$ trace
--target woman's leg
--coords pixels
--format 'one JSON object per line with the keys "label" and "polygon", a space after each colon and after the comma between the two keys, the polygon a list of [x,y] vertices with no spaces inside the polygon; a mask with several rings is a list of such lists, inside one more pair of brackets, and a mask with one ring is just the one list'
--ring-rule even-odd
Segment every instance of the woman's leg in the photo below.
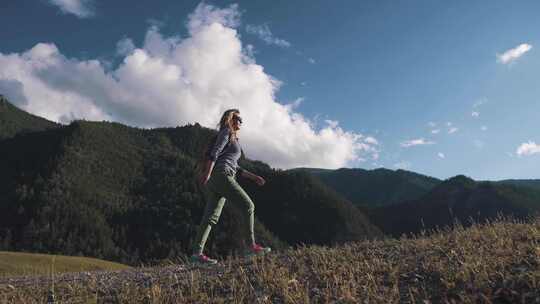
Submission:
{"label": "woman's leg", "polygon": [[234,177],[235,176],[226,175],[222,182],[224,183],[221,188],[222,188],[220,194],[224,196],[228,200],[237,204],[241,204],[246,213],[248,220],[248,232],[250,237],[251,245],[255,244],[254,227],[254,212],[255,208],[254,204],[248,194],[244,190],[238,183]]}
{"label": "woman's leg", "polygon": [[222,211],[224,205],[226,201],[226,197],[221,197],[212,193],[210,199],[207,203],[205,209],[203,217],[198,228],[198,232],[195,240],[196,242],[194,248],[193,247],[194,254],[202,254],[207,240],[213,225],[217,224]]}

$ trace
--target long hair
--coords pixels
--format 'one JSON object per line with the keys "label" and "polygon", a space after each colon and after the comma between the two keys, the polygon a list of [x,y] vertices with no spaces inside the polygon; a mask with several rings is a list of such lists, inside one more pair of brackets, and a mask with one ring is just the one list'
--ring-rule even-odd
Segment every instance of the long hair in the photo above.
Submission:
{"label": "long hair", "polygon": [[231,132],[229,136],[230,139],[235,138],[236,140],[236,132],[233,128],[232,124],[233,122],[233,118],[235,114],[237,115],[240,113],[238,109],[229,109],[224,112],[222,116],[218,125],[219,130],[221,130],[226,127],[228,127]]}

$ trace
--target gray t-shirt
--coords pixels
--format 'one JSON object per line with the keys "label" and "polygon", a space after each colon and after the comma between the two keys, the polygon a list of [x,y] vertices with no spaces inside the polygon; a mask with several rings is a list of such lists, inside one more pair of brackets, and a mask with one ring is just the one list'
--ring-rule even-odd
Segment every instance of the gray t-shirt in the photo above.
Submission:
{"label": "gray t-shirt", "polygon": [[229,172],[235,175],[238,170],[239,174],[243,170],[238,164],[238,160],[240,159],[242,152],[241,147],[238,140],[233,139],[229,140],[230,129],[227,126],[219,131],[214,145],[210,151],[210,159],[215,162],[215,169],[225,173]]}

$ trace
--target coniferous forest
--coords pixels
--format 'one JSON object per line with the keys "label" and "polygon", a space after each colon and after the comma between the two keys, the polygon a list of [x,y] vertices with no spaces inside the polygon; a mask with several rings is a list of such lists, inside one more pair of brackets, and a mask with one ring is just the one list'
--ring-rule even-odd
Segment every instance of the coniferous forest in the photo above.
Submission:
{"label": "coniferous forest", "polygon": [[[215,132],[197,124],[174,128],[140,129],[109,122],[76,121],[63,127],[22,112],[4,99],[1,103],[0,123],[10,128],[2,128],[0,146],[0,250],[43,252],[90,256],[132,264],[153,262],[189,253],[208,194],[196,181],[196,165],[201,151]],[[244,186],[256,204],[256,234],[260,242],[276,248],[301,244],[332,244],[346,241],[380,237],[382,233],[365,216],[348,201],[307,173],[274,170],[264,163],[241,158],[241,166],[266,178],[267,182],[264,187],[259,187],[239,177],[239,182]],[[247,237],[244,213],[233,203],[228,202],[218,225],[211,235],[207,248],[211,254],[224,255],[242,251]]]}
{"label": "coniferous forest", "polygon": [[[0,250],[50,253],[91,256],[129,264],[152,263],[189,254],[208,194],[197,182],[196,166],[202,151],[216,131],[196,124],[173,128],[142,129],[109,122],[75,121],[68,125],[60,125],[29,114],[17,108],[1,96],[0,101]],[[461,175],[444,181],[407,171],[347,169],[329,170],[307,168],[287,170],[277,170],[262,162],[241,157],[240,166],[265,178],[267,182],[262,188],[239,177],[239,182],[251,196],[256,206],[256,235],[259,242],[277,249],[305,244],[331,245],[351,241],[397,236],[451,225],[457,221],[466,225],[470,220],[483,221],[503,214],[524,218],[531,216],[540,210],[540,189],[538,180],[514,180],[495,182],[478,182]],[[207,246],[208,253],[221,256],[243,252],[247,236],[245,216],[233,202],[227,202],[219,223],[212,233]]]}

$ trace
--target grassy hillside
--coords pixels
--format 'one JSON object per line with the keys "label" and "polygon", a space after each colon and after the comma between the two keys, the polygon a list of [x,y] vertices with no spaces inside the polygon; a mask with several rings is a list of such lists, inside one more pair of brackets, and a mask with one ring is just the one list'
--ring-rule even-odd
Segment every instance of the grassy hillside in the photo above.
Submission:
{"label": "grassy hillside", "polygon": [[118,270],[129,269],[129,266],[93,258],[81,257],[74,257],[58,255],[53,255],[17,252],[8,252],[0,251],[0,276],[44,275],[50,275],[52,269],[56,273],[75,272],[104,270],[111,271]]}
{"label": "grassy hillside", "polygon": [[[345,303],[540,303],[540,219],[530,222],[500,220],[484,225],[475,224],[467,229],[457,225],[454,230],[441,230],[430,235],[380,241],[357,242],[331,248],[327,247],[309,246],[251,260],[232,259],[212,267],[200,268],[184,265],[177,265],[169,267],[134,270],[130,273],[91,274],[56,284],[55,292],[59,301],[82,303],[94,302],[123,303]],[[4,291],[4,296],[8,301],[29,303],[44,302],[50,283],[35,280],[30,284],[22,283]]]}
{"label": "grassy hillside", "polygon": [[43,118],[32,115],[19,109],[13,105],[4,97],[0,94],[0,140],[12,137],[20,133],[45,130],[48,129],[58,127],[59,125]]}
{"label": "grassy hillside", "polygon": [[[196,157],[215,131],[197,125],[174,128],[147,130],[134,128],[115,123],[78,121],[69,125],[39,132],[21,134],[1,141],[0,176],[0,250],[48,252],[91,256],[132,264],[155,261],[189,254],[208,194],[198,183],[195,177]],[[382,236],[381,232],[369,222],[366,216],[347,201],[306,173],[290,173],[272,169],[264,163],[243,158],[240,164],[249,170],[265,177],[267,184],[261,188],[239,177],[239,182],[246,188],[256,205],[256,234],[260,242],[276,248],[300,244],[329,244]],[[232,202],[227,204],[217,227],[213,232],[207,247],[210,254],[220,256],[242,251],[246,240],[245,217],[240,206]]]}
{"label": "grassy hillside", "polygon": [[414,200],[397,205],[378,208],[371,211],[371,218],[385,233],[396,236],[406,233],[417,233],[424,230],[452,225],[456,220],[466,224],[473,220],[481,222],[487,219],[493,219],[500,214],[513,216],[519,218],[526,218],[540,212],[540,192],[530,188],[526,188],[489,182],[477,182],[464,176],[456,176],[441,183],[430,192],[418,200]]}
{"label": "grassy hillside", "polygon": [[335,170],[330,170],[311,168],[299,168],[292,171],[305,171],[318,177],[327,185],[356,205],[367,208],[371,208],[395,204],[410,200],[418,199],[427,193],[441,181],[435,178],[403,170],[397,170],[395,171],[381,168],[373,170],[366,170],[358,168],[343,168]]}

